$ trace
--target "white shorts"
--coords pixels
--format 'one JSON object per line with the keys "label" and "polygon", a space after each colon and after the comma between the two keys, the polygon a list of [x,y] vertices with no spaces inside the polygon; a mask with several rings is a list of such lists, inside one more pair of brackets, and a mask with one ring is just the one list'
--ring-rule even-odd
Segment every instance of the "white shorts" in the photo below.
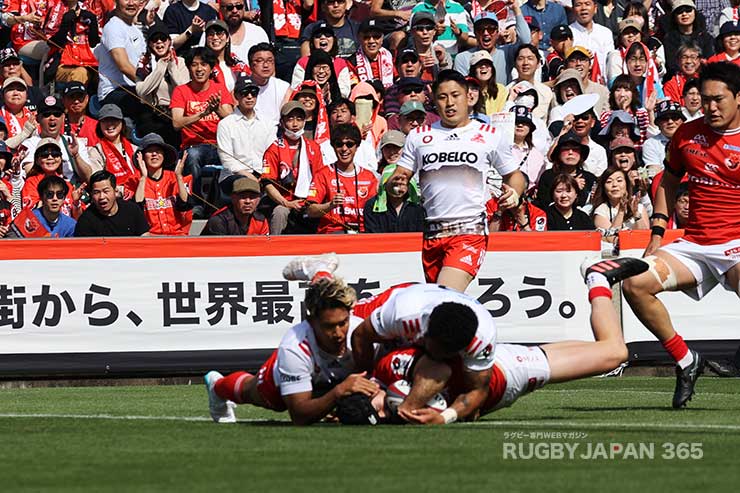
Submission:
{"label": "white shorts", "polygon": [[707,294],[720,282],[729,291],[737,292],[738,287],[726,285],[725,273],[740,262],[740,240],[734,240],[721,244],[706,246],[696,244],[683,239],[679,239],[659,249],[676,258],[680,263],[688,268],[696,280],[697,285],[682,291],[695,300],[699,300]]}
{"label": "white shorts", "polygon": [[538,346],[527,346],[508,344],[497,344],[495,351],[495,362],[504,372],[506,379],[506,388],[502,399],[496,404],[495,409],[511,406],[518,398],[545,385],[550,380],[550,369],[548,360],[543,350]]}

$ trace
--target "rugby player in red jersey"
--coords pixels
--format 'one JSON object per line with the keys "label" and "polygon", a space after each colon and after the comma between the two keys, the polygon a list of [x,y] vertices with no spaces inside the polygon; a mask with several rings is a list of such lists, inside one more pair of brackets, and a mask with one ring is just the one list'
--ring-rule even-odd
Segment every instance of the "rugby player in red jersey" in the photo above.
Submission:
{"label": "rugby player in red jersey", "polygon": [[[656,295],[665,291],[682,291],[698,301],[719,283],[740,295],[740,215],[736,210],[740,201],[740,66],[723,62],[709,64],[701,71],[700,82],[704,118],[684,123],[672,138],[665,163],[665,171],[655,197],[651,239],[645,251],[645,259],[650,265],[649,271],[626,281],[623,286],[625,296],[637,317],[654,334],[677,363],[677,380],[672,404],[674,408],[681,408],[692,398],[696,382],[704,367],[704,360],[698,352],[690,349],[673,327],[668,311]],[[674,207],[676,194],[680,181],[687,174],[691,207],[684,237],[661,248],[661,240]]]}
{"label": "rugby player in red jersey", "polygon": [[510,152],[510,142],[505,142],[501,132],[488,125],[470,120],[467,104],[468,82],[455,70],[443,70],[433,85],[434,100],[442,121],[415,129],[409,134],[397,168],[390,180],[407,180],[418,173],[421,193],[427,215],[425,222],[422,259],[426,280],[463,292],[475,276],[483,261],[487,246],[486,202],[491,197],[485,182],[493,167],[503,178],[504,192],[498,200],[501,210],[516,208],[519,204],[519,197],[524,193],[526,182]]}

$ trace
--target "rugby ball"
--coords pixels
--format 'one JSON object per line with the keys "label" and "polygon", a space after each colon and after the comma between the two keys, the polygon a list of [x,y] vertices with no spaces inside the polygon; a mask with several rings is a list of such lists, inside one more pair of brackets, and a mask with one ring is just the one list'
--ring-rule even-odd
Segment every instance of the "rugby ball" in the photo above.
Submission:
{"label": "rugby ball", "polygon": [[[390,412],[395,413],[398,407],[404,401],[411,391],[411,387],[410,383],[403,379],[395,382],[389,386],[386,390],[385,405]],[[439,392],[427,402],[426,406],[439,412],[444,410],[448,407],[445,399]]]}

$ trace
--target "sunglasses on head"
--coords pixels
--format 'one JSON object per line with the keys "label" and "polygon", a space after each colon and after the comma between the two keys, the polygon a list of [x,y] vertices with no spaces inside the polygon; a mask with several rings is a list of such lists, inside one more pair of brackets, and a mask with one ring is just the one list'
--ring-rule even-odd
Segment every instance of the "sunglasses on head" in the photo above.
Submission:
{"label": "sunglasses on head", "polygon": [[38,156],[42,158],[52,157],[57,158],[61,157],[62,155],[60,151],[51,149],[45,149],[47,150],[43,150],[39,151]]}
{"label": "sunglasses on head", "polygon": [[417,86],[408,86],[406,87],[405,87],[400,90],[403,95],[409,95],[413,93],[417,94],[421,94],[424,90],[423,87]]}
{"label": "sunglasses on head", "polygon": [[358,144],[357,142],[348,140],[349,141],[336,141],[332,143],[332,147],[339,149],[343,147],[348,147],[346,148],[351,149],[357,146]]}
{"label": "sunglasses on head", "polygon": [[63,191],[59,190],[55,191],[46,191],[44,195],[44,197],[48,200],[50,200],[56,197],[58,199],[63,199],[67,196],[66,195]]}

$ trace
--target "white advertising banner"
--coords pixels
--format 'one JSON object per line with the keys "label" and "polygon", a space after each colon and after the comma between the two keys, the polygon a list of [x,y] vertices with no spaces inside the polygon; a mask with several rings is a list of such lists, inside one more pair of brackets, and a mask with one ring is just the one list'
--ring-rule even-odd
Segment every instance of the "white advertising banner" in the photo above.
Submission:
{"label": "white advertising banner", "polygon": [[[69,242],[45,240],[46,251],[40,241],[7,242],[14,248],[4,250],[0,288],[0,354],[19,354],[81,352],[170,351],[276,348],[285,330],[301,320],[305,283],[283,281],[281,271],[294,255],[336,251],[341,261],[338,274],[355,287],[360,297],[375,295],[398,283],[423,280],[418,235],[370,235],[362,236],[281,238],[73,240]],[[592,340],[586,291],[578,269],[584,256],[598,253],[599,241],[586,234],[530,233],[492,235],[483,267],[467,291],[489,309],[496,320],[501,341],[535,343],[569,339]]]}

